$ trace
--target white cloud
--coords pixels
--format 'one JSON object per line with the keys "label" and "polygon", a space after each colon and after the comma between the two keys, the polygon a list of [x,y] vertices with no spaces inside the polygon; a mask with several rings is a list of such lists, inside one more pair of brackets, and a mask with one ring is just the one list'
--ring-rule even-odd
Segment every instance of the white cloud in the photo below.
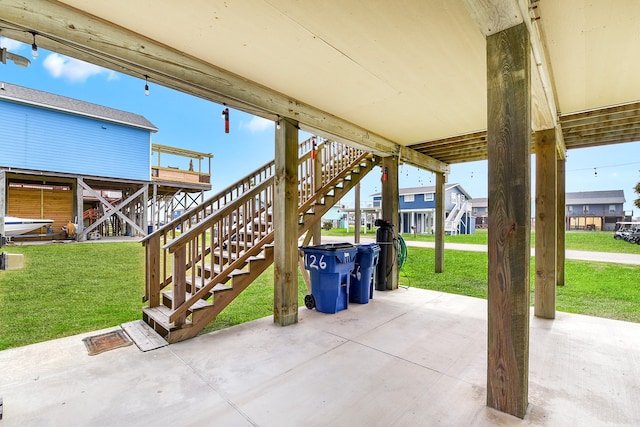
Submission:
{"label": "white cloud", "polygon": [[16,51],[21,49],[22,48],[27,46],[26,44],[4,37],[0,37],[0,47],[7,48],[7,50],[12,51]]}
{"label": "white cloud", "polygon": [[273,127],[273,122],[269,120],[260,117],[254,116],[248,123],[244,123],[244,122],[240,124],[241,129],[245,129],[252,133],[262,132],[263,131],[269,129]]}
{"label": "white cloud", "polygon": [[54,78],[63,78],[73,82],[84,82],[90,77],[96,75],[106,75],[107,80],[113,80],[117,78],[116,73],[96,65],[55,53],[50,53],[43,62],[44,67]]}

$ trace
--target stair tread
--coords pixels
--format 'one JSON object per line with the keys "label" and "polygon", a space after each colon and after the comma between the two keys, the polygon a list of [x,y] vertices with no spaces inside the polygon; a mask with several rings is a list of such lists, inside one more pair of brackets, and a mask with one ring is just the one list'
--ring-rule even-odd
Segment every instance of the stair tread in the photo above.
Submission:
{"label": "stair tread", "polygon": [[[215,264],[212,269],[211,265],[208,265],[204,266],[204,270],[209,273],[211,273],[212,272],[216,274],[220,274],[222,271],[219,265]],[[230,273],[231,275],[235,274],[239,274],[245,270],[239,269],[235,269]],[[188,283],[190,284],[191,276],[187,276]],[[202,279],[202,277],[200,276],[195,276],[198,278]]]}
{"label": "stair tread", "polygon": [[220,284],[216,284],[213,288],[212,291],[218,293],[216,292],[221,292],[233,290],[233,287],[225,284],[219,283]]}
{"label": "stair tread", "polygon": [[143,307],[143,312],[150,317],[156,322],[168,328],[170,324],[169,317],[171,313],[171,309],[163,305],[152,307]]}
{"label": "stair tread", "polygon": [[[200,299],[194,303],[189,309],[189,310],[193,311],[201,309],[204,309],[208,307],[211,307],[213,305],[211,303],[203,299]],[[173,292],[171,291],[164,291],[162,295],[168,299],[168,300],[173,301]],[[190,298],[191,294],[187,292],[186,294],[185,292],[185,300]]]}

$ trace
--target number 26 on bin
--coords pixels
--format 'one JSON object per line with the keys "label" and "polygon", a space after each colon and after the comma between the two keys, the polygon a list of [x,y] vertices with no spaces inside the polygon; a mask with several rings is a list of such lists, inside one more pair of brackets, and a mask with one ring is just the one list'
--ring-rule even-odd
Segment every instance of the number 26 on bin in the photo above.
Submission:
{"label": "number 26 on bin", "polygon": [[322,270],[326,269],[327,265],[327,264],[324,260],[324,255],[320,255],[320,256],[319,260],[316,255],[312,254],[307,254],[305,255],[306,259],[306,264],[308,269],[312,269]]}

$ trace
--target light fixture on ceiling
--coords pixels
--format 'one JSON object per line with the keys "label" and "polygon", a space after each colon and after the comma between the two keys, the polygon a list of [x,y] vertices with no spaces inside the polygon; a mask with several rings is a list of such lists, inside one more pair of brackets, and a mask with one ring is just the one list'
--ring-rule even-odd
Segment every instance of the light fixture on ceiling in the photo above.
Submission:
{"label": "light fixture on ceiling", "polygon": [[312,147],[311,156],[312,160],[316,160],[317,150],[317,145],[315,137],[313,137],[312,140]]}
{"label": "light fixture on ceiling", "polygon": [[278,129],[278,131],[281,127],[280,122],[280,117],[278,114],[276,124],[276,129]]}
{"label": "light fixture on ceiling", "polygon": [[149,93],[148,77],[149,76],[145,75],[145,83],[144,90],[145,96],[149,96],[150,91]]}
{"label": "light fixture on ceiling", "polygon": [[38,55],[38,47],[36,43],[36,32],[32,31],[33,32],[29,32],[33,35],[33,42],[31,46],[32,48],[32,57],[33,59],[37,59]]}
{"label": "light fixture on ceiling", "polygon": [[229,110],[230,109],[226,108],[222,111],[222,117],[225,122],[225,133],[229,134]]}

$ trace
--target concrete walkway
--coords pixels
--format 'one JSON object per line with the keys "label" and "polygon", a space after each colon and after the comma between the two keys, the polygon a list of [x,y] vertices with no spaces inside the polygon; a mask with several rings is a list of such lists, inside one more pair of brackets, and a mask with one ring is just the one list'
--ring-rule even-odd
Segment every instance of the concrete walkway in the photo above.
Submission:
{"label": "concrete walkway", "polygon": [[[589,251],[566,250],[566,259],[613,263],[636,265],[640,265],[640,255]],[[445,250],[455,250],[477,252],[487,252],[487,245],[451,243],[445,242]],[[325,236],[322,241],[327,243],[332,242],[354,242],[353,236]],[[405,240],[407,247],[416,247],[435,248],[435,242],[428,242]],[[361,243],[375,243],[375,237],[361,236]],[[535,256],[535,249],[531,248],[531,256]]]}
{"label": "concrete walkway", "polygon": [[553,321],[531,317],[529,396],[529,408],[524,421],[486,407],[487,304],[485,300],[413,288],[377,293],[368,305],[350,304],[348,309],[332,315],[300,308],[299,323],[284,328],[273,324],[271,316],[144,353],[133,344],[90,357],[81,339],[104,331],[59,339],[0,352],[0,393],[5,405],[0,427],[63,426],[302,426],[578,426],[640,426],[640,324],[561,313]]}

